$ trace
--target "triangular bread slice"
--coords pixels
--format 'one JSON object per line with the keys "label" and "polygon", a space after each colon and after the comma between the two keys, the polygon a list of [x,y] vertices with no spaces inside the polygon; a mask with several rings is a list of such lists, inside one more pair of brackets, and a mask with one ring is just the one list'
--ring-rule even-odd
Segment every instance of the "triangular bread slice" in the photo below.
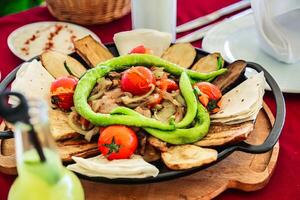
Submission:
{"label": "triangular bread slice", "polygon": [[124,55],[129,53],[132,49],[140,45],[144,45],[147,48],[151,49],[153,52],[153,54],[160,57],[166,49],[170,46],[172,39],[172,38],[171,34],[150,29],[136,29],[136,30],[121,32],[115,34],[113,38],[117,48],[120,55]]}

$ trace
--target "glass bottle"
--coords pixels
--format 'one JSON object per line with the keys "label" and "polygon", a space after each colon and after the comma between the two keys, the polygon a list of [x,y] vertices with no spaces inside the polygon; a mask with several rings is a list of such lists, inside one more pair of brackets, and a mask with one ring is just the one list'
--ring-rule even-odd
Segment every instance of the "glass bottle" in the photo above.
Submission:
{"label": "glass bottle", "polygon": [[31,126],[18,121],[15,125],[15,143],[17,163],[18,176],[10,189],[8,199],[11,200],[41,200],[39,199],[48,200],[56,200],[60,199],[77,200],[84,200],[84,193],[80,182],[76,175],[65,168],[62,164],[49,129],[48,120],[48,112],[46,103],[43,101],[31,100],[28,102],[29,106],[29,110],[30,122],[36,134],[45,156],[45,161],[42,163],[37,151],[34,147],[29,132]]}

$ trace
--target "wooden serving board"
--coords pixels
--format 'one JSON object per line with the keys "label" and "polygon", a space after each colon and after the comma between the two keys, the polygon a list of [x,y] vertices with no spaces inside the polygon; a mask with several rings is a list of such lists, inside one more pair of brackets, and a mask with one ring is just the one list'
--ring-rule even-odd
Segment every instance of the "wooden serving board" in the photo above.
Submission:
{"label": "wooden serving board", "polygon": [[[279,150],[279,144],[277,143],[273,150],[263,154],[252,154],[240,152],[235,152],[220,162],[206,169],[192,175],[169,181],[151,184],[131,185],[122,185],[98,183],[82,180],[82,182],[87,200],[106,199],[120,199],[124,200],[143,199],[162,199],[166,200],[170,199],[210,199],[215,197],[224,191],[229,188],[233,188],[245,191],[254,191],[263,188],[268,182],[274,170],[277,161]],[[264,107],[260,112],[256,121],[255,128],[247,140],[248,143],[255,144],[262,144],[265,139],[268,135],[274,122],[274,118],[268,106],[264,103]],[[1,145],[0,164],[0,171],[7,173],[15,173],[15,169],[10,169],[4,166],[11,166],[14,162],[13,157],[12,142],[0,141]],[[3,153],[7,156],[11,155],[10,160],[4,160]]]}

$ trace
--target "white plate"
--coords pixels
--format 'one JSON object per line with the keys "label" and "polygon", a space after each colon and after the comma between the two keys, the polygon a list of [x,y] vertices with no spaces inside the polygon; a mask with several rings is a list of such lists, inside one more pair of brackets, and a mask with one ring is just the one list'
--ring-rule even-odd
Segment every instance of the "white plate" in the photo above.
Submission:
{"label": "white plate", "polygon": [[[47,21],[45,22],[39,22],[26,25],[19,28],[15,30],[9,35],[7,40],[8,46],[13,53],[18,57],[26,61],[40,54],[45,50],[47,43],[55,31],[59,29],[58,27],[63,27],[55,35],[52,40],[53,45],[52,50],[56,50],[68,54],[74,51],[74,48],[72,42],[72,36],[76,39],[81,38],[87,35],[90,35],[99,42],[100,40],[97,35],[85,28],[81,26],[69,23],[63,22],[55,22]],[[27,40],[30,44],[25,44]],[[35,38],[32,36],[35,35]]]}
{"label": "white plate", "polygon": [[283,63],[271,57],[262,51],[260,48],[255,27],[253,15],[250,14],[243,17],[225,21],[217,25],[207,32],[203,40],[202,47],[205,50],[209,52],[220,52],[226,61],[232,62],[238,59],[242,59],[248,61],[256,62],[265,68],[273,77],[279,85],[283,92],[296,93],[300,93],[300,81],[299,77],[300,71],[300,63],[293,64],[289,64]]}

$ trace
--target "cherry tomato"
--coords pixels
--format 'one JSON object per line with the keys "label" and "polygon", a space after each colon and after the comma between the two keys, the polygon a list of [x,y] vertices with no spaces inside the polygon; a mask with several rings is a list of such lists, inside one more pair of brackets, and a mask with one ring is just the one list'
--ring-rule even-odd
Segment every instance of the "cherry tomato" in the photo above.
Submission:
{"label": "cherry tomato", "polygon": [[150,91],[152,86],[150,85],[155,85],[156,80],[152,72],[148,68],[139,66],[140,67],[132,67],[124,72],[124,73],[121,78],[121,88],[123,91],[132,93],[134,95],[141,95],[145,94]]}
{"label": "cherry tomato", "polygon": [[162,79],[159,81],[157,81],[157,84],[158,86],[161,90],[170,92],[174,90],[177,90],[178,89],[178,85],[177,84],[174,80],[168,79]]}
{"label": "cherry tomato", "polygon": [[203,106],[205,106],[209,112],[214,113],[218,112],[220,110],[221,104],[221,100],[222,94],[219,88],[216,86],[208,82],[199,82],[194,85],[194,87],[197,87],[200,91],[199,100]]}
{"label": "cherry tomato", "polygon": [[194,85],[194,86],[198,87],[201,92],[202,93],[206,94],[209,98],[211,100],[219,100],[222,96],[222,94],[219,88],[216,86],[208,82],[199,82]]}
{"label": "cherry tomato", "polygon": [[136,47],[131,50],[129,54],[135,54],[133,53],[142,54],[151,54],[152,53],[151,49],[145,48],[144,45],[140,45]]}
{"label": "cherry tomato", "polygon": [[131,157],[131,156],[135,151],[138,145],[138,141],[137,137],[135,133],[131,128],[121,125],[111,125],[113,126],[108,126],[108,127],[101,131],[98,142],[98,148],[103,155],[109,160],[120,159],[127,159]]}
{"label": "cherry tomato", "polygon": [[74,105],[73,100],[73,95],[78,81],[76,78],[68,76],[69,77],[61,77],[52,82],[50,90],[51,96],[51,102],[55,105],[57,105],[60,109],[65,110],[70,110],[70,108]]}

